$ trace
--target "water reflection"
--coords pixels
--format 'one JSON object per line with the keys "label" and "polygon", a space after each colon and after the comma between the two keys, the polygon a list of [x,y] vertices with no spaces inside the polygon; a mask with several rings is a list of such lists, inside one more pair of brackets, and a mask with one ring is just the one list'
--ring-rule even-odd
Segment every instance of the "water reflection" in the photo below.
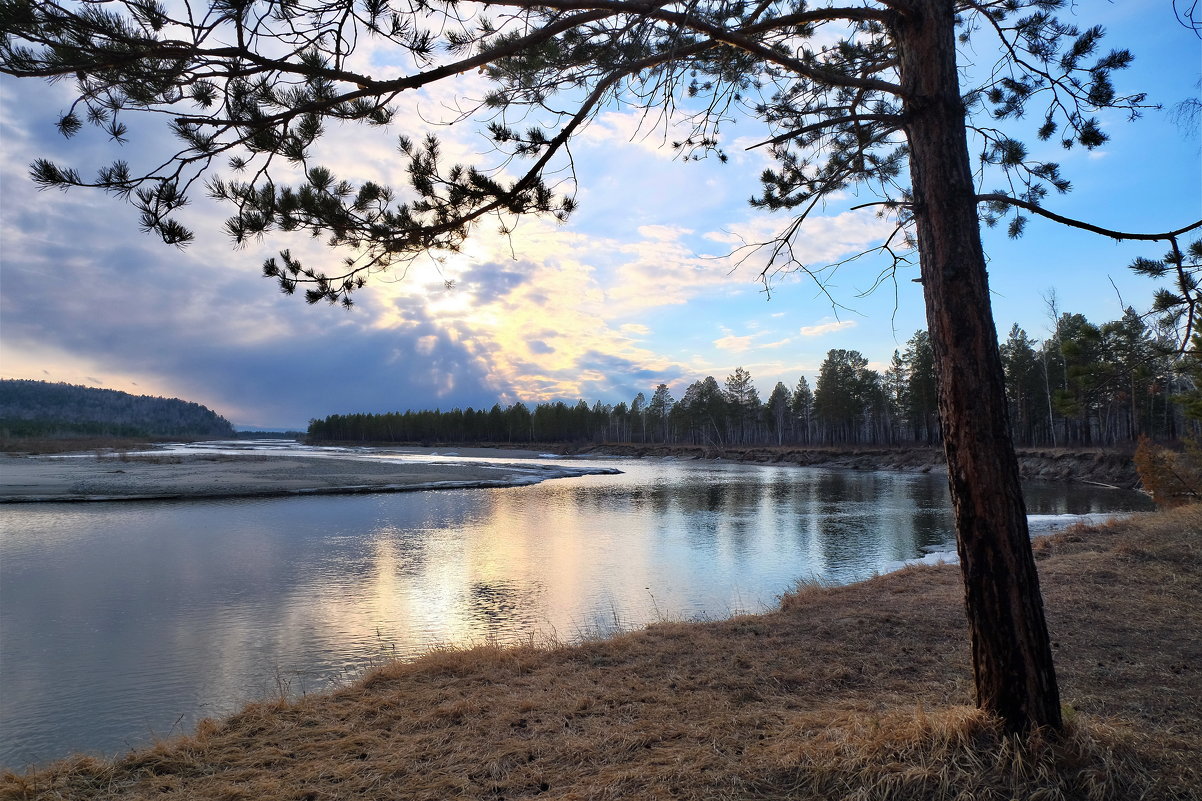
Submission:
{"label": "water reflection", "polygon": [[[546,634],[570,640],[665,618],[719,617],[763,608],[801,576],[853,581],[947,540],[951,530],[945,480],[938,476],[840,472],[757,466],[621,462],[624,475],[582,477],[516,489],[177,503],[6,506],[0,555],[0,766],[21,767],[81,750],[112,753],[194,725],[199,718],[229,712],[251,698],[324,689],[383,658],[412,656],[438,643],[512,642]],[[1048,485],[1030,490],[1031,512],[1049,514],[1140,508],[1142,499],[1131,494]]]}

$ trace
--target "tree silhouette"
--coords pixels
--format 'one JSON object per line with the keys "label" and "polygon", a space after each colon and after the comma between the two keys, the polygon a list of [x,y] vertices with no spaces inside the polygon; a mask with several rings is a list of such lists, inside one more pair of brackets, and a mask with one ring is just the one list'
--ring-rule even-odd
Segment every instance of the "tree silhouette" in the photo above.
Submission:
{"label": "tree silhouette", "polygon": [[[1107,139],[1094,114],[1104,108],[1138,114],[1145,96],[1117,92],[1112,77],[1132,60],[1127,50],[1100,51],[1101,28],[1080,29],[1055,17],[1064,0],[864,0],[856,3],[744,0],[483,0],[469,4],[439,0],[209,0],[207,7],[136,0],[99,3],[7,0],[0,4],[0,70],[15,76],[75,79],[76,100],[57,124],[66,137],[91,123],[121,142],[130,136],[125,118],[138,111],[164,117],[180,148],[160,164],[134,165],[118,159],[91,177],[41,159],[32,166],[33,179],[43,186],[96,186],[126,198],[140,210],[142,227],[179,246],[195,237],[176,213],[199,188],[234,207],[225,227],[236,243],[271,232],[317,234],[350,254],[332,271],[303,265],[286,250],[262,268],[286,292],[347,304],[369,276],[432,251],[454,251],[483,219],[495,217],[506,232],[520,215],[538,213],[566,219],[575,207],[569,143],[606,104],[616,102],[672,117],[691,131],[673,144],[684,158],[725,157],[722,127],[736,118],[755,118],[768,130],[761,144],[773,161],[752,204],[789,214],[779,235],[746,251],[762,260],[765,279],[781,269],[821,270],[797,261],[793,249],[808,216],[833,194],[852,188],[875,192],[895,231],[877,248],[894,266],[907,264],[915,247],[920,266],[970,625],[978,702],[1013,730],[1060,725],[1060,708],[1011,439],[979,223],[1005,222],[1012,236],[1020,234],[1032,214],[1119,238],[1168,241],[1174,254],[1184,230],[1132,235],[1065,218],[1044,207],[1046,196],[1070,188],[1056,164],[1038,159],[1018,137],[1025,114],[1038,119],[1037,138],[1092,149]],[[404,127],[394,105],[401,95],[435,84],[474,81],[483,75],[490,89],[461,119],[485,126],[506,166],[501,170],[445,162],[437,137],[399,137],[409,187],[350,181],[318,162],[316,144],[330,123]],[[963,88],[957,46],[962,43],[999,56]],[[366,73],[362,47],[388,46],[404,68],[382,77]],[[1007,189],[983,190],[986,179]]]}

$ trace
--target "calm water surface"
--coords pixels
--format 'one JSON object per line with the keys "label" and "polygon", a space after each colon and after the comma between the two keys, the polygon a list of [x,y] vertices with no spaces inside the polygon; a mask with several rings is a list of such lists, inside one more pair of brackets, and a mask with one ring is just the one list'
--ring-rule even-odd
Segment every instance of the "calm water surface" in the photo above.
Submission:
{"label": "calm water surface", "polygon": [[[947,543],[952,527],[944,477],[685,462],[623,461],[599,463],[626,471],[621,475],[561,479],[521,488],[352,496],[320,496],[261,500],[21,505],[0,508],[0,766],[19,769],[80,751],[109,755],[193,728],[201,718],[229,713],[251,699],[324,690],[387,658],[413,656],[434,645],[518,641],[549,636],[568,641],[667,618],[717,618],[770,606],[800,577],[854,582]],[[1028,507],[1033,516],[1143,510],[1147,503],[1134,493],[1047,484],[1028,488]]]}

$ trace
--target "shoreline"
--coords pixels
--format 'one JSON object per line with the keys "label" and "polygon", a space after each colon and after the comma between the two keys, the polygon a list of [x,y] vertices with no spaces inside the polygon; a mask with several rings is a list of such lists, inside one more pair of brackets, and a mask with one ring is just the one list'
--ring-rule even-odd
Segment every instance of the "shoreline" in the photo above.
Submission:
{"label": "shoreline", "polygon": [[798,801],[845,797],[915,801],[931,797],[1155,799],[1194,799],[1202,785],[1202,720],[1197,681],[1202,643],[1180,633],[1202,626],[1202,572],[1198,571],[1202,507],[1193,506],[1121,523],[1073,529],[1039,541],[1035,547],[1068,725],[1065,738],[1006,739],[974,710],[961,580],[953,567],[915,567],[849,586],[801,586],[774,611],[700,623],[665,622],[609,639],[581,643],[435,649],[417,661],[385,664],[348,687],[297,698],[264,699],[231,716],[202,722],[194,732],[109,758],[77,756],[22,772],[0,771],[0,797],[93,799],[388,798],[439,801],[449,798],[673,798],[703,801],[718,796]]}
{"label": "shoreline", "polygon": [[[330,444],[276,455],[248,450],[245,442],[221,442],[181,453],[170,449],[44,455],[0,455],[0,504],[259,498],[520,487],[555,478],[618,473],[615,468],[568,466],[556,462],[562,457],[578,459],[704,460],[862,471],[945,472],[941,452],[933,448],[714,448],[668,445],[542,445],[528,450],[482,446],[438,447]],[[1025,450],[1018,453],[1023,479],[1080,483],[1115,489],[1134,489],[1140,484],[1129,455],[1119,451],[1093,450]],[[365,447],[373,448],[378,461],[354,458]]]}
{"label": "shoreline", "polygon": [[[603,456],[700,460],[727,460],[750,464],[777,464],[862,471],[935,472],[947,474],[942,448],[917,446],[848,446],[844,447],[756,446],[615,445],[545,446],[567,456]],[[1117,489],[1137,489],[1140,483],[1131,452],[1119,449],[1095,448],[1017,448],[1016,452],[1022,479],[1082,483]]]}
{"label": "shoreline", "polygon": [[[543,443],[532,445],[538,452],[579,459],[598,458],[630,458],[693,461],[727,461],[746,464],[765,464],[861,471],[946,473],[945,455],[939,446],[888,446],[866,445],[830,446],[743,446],[619,443]],[[1088,484],[1112,489],[1138,489],[1141,482],[1134,465],[1132,449],[1124,448],[1085,447],[1021,447],[1016,449],[1021,479]],[[412,451],[427,449],[423,446],[378,442],[354,442],[330,441],[312,447],[349,448],[378,448],[387,450]],[[473,450],[484,455],[507,451],[505,446],[482,444],[460,448],[445,444],[437,449]]]}

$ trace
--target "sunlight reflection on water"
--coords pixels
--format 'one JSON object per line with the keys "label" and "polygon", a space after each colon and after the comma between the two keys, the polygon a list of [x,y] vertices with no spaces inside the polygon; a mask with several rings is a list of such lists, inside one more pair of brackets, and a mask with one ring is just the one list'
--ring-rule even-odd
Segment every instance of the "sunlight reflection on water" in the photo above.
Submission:
{"label": "sunlight reflection on water", "polygon": [[[704,463],[589,460],[588,465],[618,466],[624,474],[563,479],[523,488],[223,501],[21,505],[3,508],[0,548],[0,765],[16,769],[79,751],[109,754],[192,728],[200,718],[228,713],[251,699],[324,690],[385,659],[417,655],[434,645],[590,637],[663,619],[709,619],[765,609],[798,578],[815,576],[838,582],[859,580],[946,543],[952,530],[944,477]],[[1027,502],[1032,514],[1058,515],[1146,508],[1142,497],[1129,493],[1056,485],[1031,486]]]}

